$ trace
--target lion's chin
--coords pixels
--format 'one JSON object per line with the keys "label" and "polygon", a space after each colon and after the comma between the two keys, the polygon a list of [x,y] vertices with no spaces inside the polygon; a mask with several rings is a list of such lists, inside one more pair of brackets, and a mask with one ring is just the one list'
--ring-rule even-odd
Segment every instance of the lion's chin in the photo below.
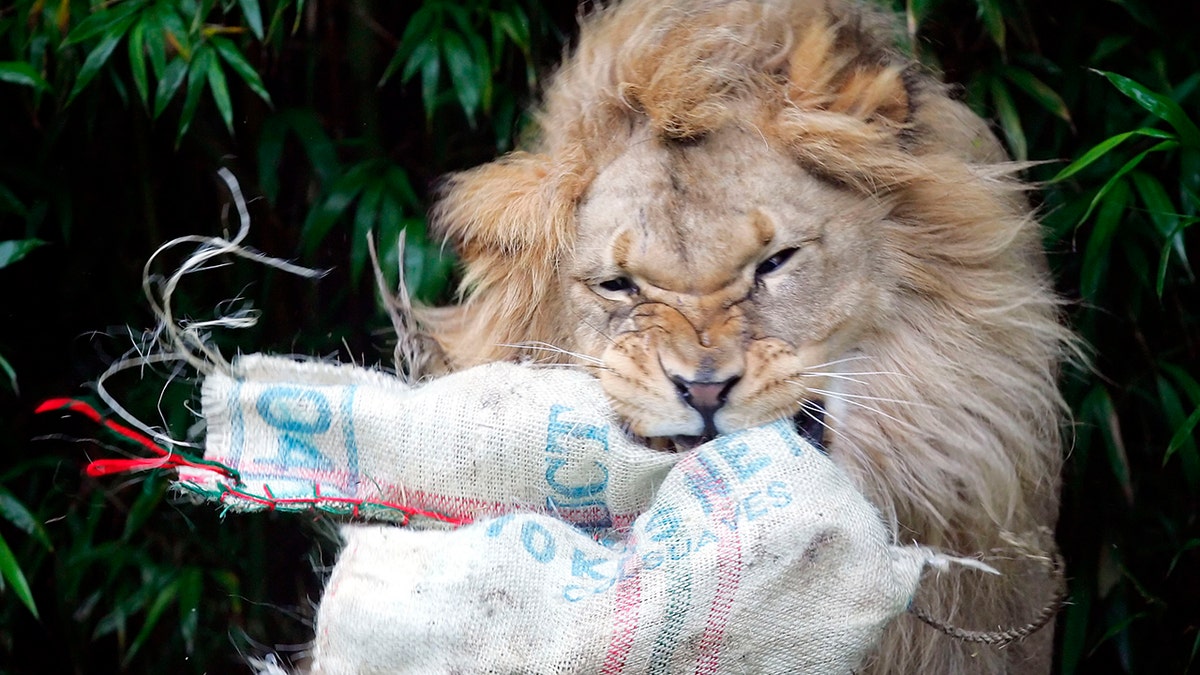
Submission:
{"label": "lion's chin", "polygon": [[[824,451],[823,437],[826,426],[824,421],[825,413],[823,401],[805,401],[801,409],[792,418],[792,422],[798,434],[820,450]],[[678,453],[691,451],[697,447],[714,439],[718,434],[713,435],[691,436],[684,435],[653,437],[635,437],[641,442],[651,449],[664,452]]]}

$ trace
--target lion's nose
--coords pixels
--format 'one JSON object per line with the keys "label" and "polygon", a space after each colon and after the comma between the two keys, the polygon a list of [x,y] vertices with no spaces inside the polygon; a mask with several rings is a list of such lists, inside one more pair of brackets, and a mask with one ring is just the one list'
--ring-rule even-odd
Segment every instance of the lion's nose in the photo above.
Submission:
{"label": "lion's nose", "polygon": [[726,402],[729,392],[736,384],[740,378],[734,377],[720,382],[690,381],[677,376],[672,378],[682,400],[700,413],[705,427],[702,435],[710,437],[716,435],[714,419],[716,413]]}

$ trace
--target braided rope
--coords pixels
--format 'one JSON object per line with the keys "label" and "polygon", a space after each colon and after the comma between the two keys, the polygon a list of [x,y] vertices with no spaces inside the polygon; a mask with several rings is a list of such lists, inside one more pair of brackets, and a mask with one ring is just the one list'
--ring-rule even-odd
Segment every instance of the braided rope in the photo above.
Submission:
{"label": "braided rope", "polygon": [[1049,623],[1065,604],[1067,596],[1067,592],[1064,575],[1064,563],[1060,555],[1056,554],[1049,558],[1044,558],[1050,567],[1049,571],[1055,582],[1055,591],[1053,597],[1037,614],[1033,620],[1022,626],[999,631],[976,631],[964,629],[932,616],[924,609],[917,607],[910,607],[908,611],[926,624],[951,637],[966,642],[1003,646],[1021,640],[1036,632]]}

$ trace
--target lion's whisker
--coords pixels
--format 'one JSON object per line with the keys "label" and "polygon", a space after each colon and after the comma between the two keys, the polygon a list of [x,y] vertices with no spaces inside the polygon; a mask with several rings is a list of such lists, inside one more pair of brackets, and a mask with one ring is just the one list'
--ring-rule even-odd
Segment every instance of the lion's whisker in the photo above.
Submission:
{"label": "lion's whisker", "polygon": [[[905,422],[877,408],[847,397],[846,395],[830,391],[814,390],[809,390],[821,394],[829,398],[860,408],[864,409],[882,416],[901,425],[905,425]],[[895,401],[899,403],[905,403],[902,401]]]}
{"label": "lion's whisker", "polygon": [[[809,378],[816,377],[825,377],[833,379],[843,380],[865,385],[867,383],[863,380],[847,376],[843,374],[827,373],[812,373],[802,372],[797,376]],[[799,384],[796,381],[791,383]]]}
{"label": "lion's whisker", "polygon": [[843,392],[837,392],[816,388],[809,388],[809,391],[827,396],[845,399],[854,399],[883,402],[924,407],[932,407],[927,404],[923,404],[907,400],[856,394],[852,394]]}
{"label": "lion's whisker", "polygon": [[801,407],[800,412],[833,434],[843,439],[847,442],[851,442],[847,436],[832,426],[819,416],[814,414],[806,407],[807,401],[803,401]]}
{"label": "lion's whisker", "polygon": [[895,371],[853,371],[831,372],[809,371],[802,371],[799,375],[806,377],[844,377],[854,375],[882,375],[906,378],[910,377],[908,374]]}
{"label": "lion's whisker", "polygon": [[571,356],[580,360],[599,365],[604,364],[601,359],[584,354],[567,350],[549,343],[538,341],[533,341],[522,343],[502,343],[497,346],[521,349],[551,352]]}
{"label": "lion's whisker", "polygon": [[549,362],[545,363],[537,363],[538,367],[543,368],[573,368],[589,370],[599,370],[612,371],[612,368],[603,365],[587,363],[572,363]]}
{"label": "lion's whisker", "polygon": [[873,358],[868,355],[857,355],[827,362],[808,366],[808,370],[814,370],[821,368],[837,365],[844,363],[860,360],[868,360]]}

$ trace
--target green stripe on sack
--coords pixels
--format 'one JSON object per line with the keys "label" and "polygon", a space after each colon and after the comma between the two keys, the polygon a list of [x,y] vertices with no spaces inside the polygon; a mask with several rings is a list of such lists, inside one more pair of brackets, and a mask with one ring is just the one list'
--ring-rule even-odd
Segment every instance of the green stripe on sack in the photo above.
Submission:
{"label": "green stripe on sack", "polygon": [[684,624],[692,605],[691,593],[692,585],[691,564],[679,564],[678,573],[671,576],[671,581],[668,590],[669,601],[665,610],[664,623],[654,644],[647,671],[648,675],[662,675],[670,672],[670,663],[675,647],[679,644],[684,628]]}

